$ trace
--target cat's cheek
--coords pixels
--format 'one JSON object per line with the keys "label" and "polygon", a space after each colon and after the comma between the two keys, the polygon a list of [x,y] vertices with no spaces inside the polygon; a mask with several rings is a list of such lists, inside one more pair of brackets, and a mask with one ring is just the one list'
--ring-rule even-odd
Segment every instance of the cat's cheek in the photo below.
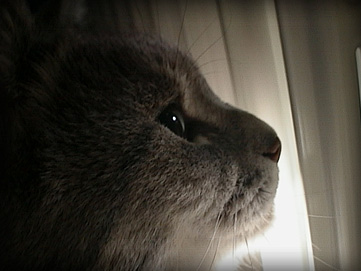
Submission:
{"label": "cat's cheek", "polygon": [[[222,161],[215,161],[209,157],[202,157],[203,161],[196,165],[194,167],[192,171],[197,177],[197,185],[192,188],[196,193],[189,191],[184,193],[193,194],[192,201],[188,205],[183,207],[183,213],[185,216],[185,220],[188,220],[189,224],[204,230],[208,220],[212,225],[212,231],[214,226],[213,221],[219,217],[223,210],[224,205],[231,196],[237,181],[237,169],[236,165]],[[202,183],[198,181],[202,179]]]}
{"label": "cat's cheek", "polygon": [[273,195],[272,200],[272,202],[274,198],[278,187],[279,181],[279,168],[275,166],[271,165],[273,166],[269,168],[268,171],[269,180],[267,184],[267,190]]}
{"label": "cat's cheek", "polygon": [[273,219],[274,215],[274,198],[275,198],[278,185],[278,167],[272,165],[265,170],[264,175],[264,181],[261,188],[255,196],[253,200],[250,205],[251,212],[251,218],[248,222],[248,232],[249,236],[257,234],[264,231],[271,223]]}
{"label": "cat's cheek", "polygon": [[205,209],[204,207],[204,215],[200,224],[204,227],[205,225],[204,221],[209,222],[213,231],[215,221],[220,218],[224,211],[224,207],[227,203],[227,202],[231,197],[236,185],[238,176],[237,171],[237,166],[231,163],[224,163],[222,167],[218,171],[218,173],[213,176],[211,176],[210,183],[212,185],[211,189],[212,193],[204,193],[201,199],[209,201]]}

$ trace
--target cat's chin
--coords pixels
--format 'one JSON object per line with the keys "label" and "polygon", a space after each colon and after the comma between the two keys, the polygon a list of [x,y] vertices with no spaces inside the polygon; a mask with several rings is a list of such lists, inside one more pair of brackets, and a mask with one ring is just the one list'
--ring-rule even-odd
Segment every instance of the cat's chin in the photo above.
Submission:
{"label": "cat's chin", "polygon": [[238,236],[242,237],[251,237],[256,234],[264,231],[271,222],[273,218],[273,204],[278,184],[278,168],[272,168],[261,173],[250,175],[247,179],[248,184],[244,186],[245,178],[239,180],[235,188],[233,193],[229,199],[224,205],[219,221],[220,221],[220,231],[227,235],[234,235],[236,230]]}
{"label": "cat's chin", "polygon": [[[270,225],[272,221],[274,216],[274,211],[273,204],[271,201],[264,205],[264,209],[260,212],[255,208],[249,206],[248,210],[239,210],[234,215],[224,214],[221,218],[221,222],[219,227],[218,234],[224,238],[227,239],[233,240],[234,238],[238,239],[241,243],[248,239],[252,238],[257,235],[263,233]],[[252,216],[242,216],[246,212],[252,213]],[[254,213],[259,212],[256,214]]]}
{"label": "cat's chin", "polygon": [[[214,222],[201,230],[194,232],[190,229],[187,229],[191,232],[189,236],[183,231],[167,250],[167,259],[165,260],[166,270],[214,270],[210,267],[234,251],[238,246],[252,240],[252,239],[266,230],[273,218],[273,205],[271,202],[268,207],[268,211],[259,216],[254,216],[251,221],[245,222],[235,221],[235,216],[232,217],[220,215]],[[242,210],[239,210],[238,215],[240,218]]]}

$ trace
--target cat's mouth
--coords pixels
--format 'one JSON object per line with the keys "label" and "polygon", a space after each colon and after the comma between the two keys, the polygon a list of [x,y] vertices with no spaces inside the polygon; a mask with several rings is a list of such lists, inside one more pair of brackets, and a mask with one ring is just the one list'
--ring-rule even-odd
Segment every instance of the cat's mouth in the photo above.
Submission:
{"label": "cat's mouth", "polygon": [[220,218],[220,224],[223,234],[228,237],[237,236],[241,238],[251,238],[256,234],[264,231],[269,225],[273,217],[273,201],[275,193],[271,191],[265,186],[253,187],[248,191],[238,190],[233,193],[229,200],[224,205]]}
{"label": "cat's mouth", "polygon": [[241,219],[248,222],[253,220],[253,218],[261,216],[269,212],[273,204],[274,197],[275,197],[278,180],[270,177],[270,176],[265,177],[260,172],[255,172],[255,173],[246,177],[239,178],[235,186],[234,191],[228,200],[224,205],[222,215],[226,218],[232,218],[233,216],[237,216]]}

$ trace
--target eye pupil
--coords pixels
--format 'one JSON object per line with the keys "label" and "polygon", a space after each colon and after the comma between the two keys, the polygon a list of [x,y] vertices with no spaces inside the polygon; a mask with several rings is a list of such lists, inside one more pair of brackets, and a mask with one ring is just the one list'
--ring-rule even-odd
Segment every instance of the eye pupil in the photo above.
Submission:
{"label": "eye pupil", "polygon": [[175,134],[181,137],[185,137],[185,126],[183,118],[181,113],[178,111],[174,109],[166,109],[160,114],[158,118],[160,123],[166,127],[170,130]]}

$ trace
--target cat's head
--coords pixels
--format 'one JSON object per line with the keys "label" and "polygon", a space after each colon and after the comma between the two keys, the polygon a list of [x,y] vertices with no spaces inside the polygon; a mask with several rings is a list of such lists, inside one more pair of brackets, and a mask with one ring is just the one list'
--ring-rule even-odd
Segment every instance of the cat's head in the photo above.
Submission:
{"label": "cat's head", "polygon": [[280,142],[272,128],[252,115],[222,102],[212,92],[193,61],[177,49],[147,35],[130,33],[115,35],[87,35],[83,33],[64,32],[48,35],[36,28],[24,6],[20,5],[9,9],[2,8],[1,15],[0,90],[2,110],[1,145],[3,157],[1,183],[2,208],[1,212],[3,247],[7,251],[2,258],[3,263],[40,268],[88,268],[95,266],[103,270],[120,267],[129,269],[162,267],[192,241],[208,244],[210,239],[221,237],[226,240],[247,238],[264,229],[272,218],[272,207],[278,180],[277,162],[280,154]]}

